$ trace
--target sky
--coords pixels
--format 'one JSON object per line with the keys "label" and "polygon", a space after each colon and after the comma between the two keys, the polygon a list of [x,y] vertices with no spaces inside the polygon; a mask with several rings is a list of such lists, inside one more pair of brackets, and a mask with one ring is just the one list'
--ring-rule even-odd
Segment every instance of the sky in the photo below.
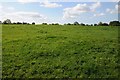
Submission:
{"label": "sky", "polygon": [[40,2],[36,0],[15,0],[12,2],[10,2],[6,0],[6,2],[0,2],[0,13],[1,11],[0,17],[0,21],[5,21],[3,20],[9,19],[13,22],[26,22],[30,23],[35,22],[36,24],[47,23],[58,23],[62,24],[69,23],[74,23],[76,21],[80,23],[91,24],[93,24],[101,22],[105,22],[107,23],[114,20],[118,20],[118,3],[112,0],[109,2],[95,1],[91,2],[77,1],[70,2],[66,1],[51,1],[53,2],[46,1],[42,1]]}

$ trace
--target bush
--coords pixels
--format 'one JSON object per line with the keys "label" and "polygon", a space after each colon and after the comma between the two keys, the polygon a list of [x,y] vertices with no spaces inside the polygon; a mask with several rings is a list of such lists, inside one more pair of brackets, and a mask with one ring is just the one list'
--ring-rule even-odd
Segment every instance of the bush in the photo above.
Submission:
{"label": "bush", "polygon": [[11,24],[11,20],[9,19],[5,19],[7,20],[3,21],[3,24]]}
{"label": "bush", "polygon": [[74,25],[78,25],[80,24],[76,21],[75,23],[74,21]]}
{"label": "bush", "polygon": [[2,24],[2,21],[0,21],[0,24]]}
{"label": "bush", "polygon": [[18,24],[14,22],[13,22],[13,24]]}
{"label": "bush", "polygon": [[82,23],[79,25],[84,26],[86,25]]}
{"label": "bush", "polygon": [[21,24],[30,24],[25,22],[24,22]]}
{"label": "bush", "polygon": [[17,24],[23,24],[21,22],[17,22]]}
{"label": "bush", "polygon": [[120,26],[120,22],[118,21],[112,21],[108,24],[111,26]]}
{"label": "bush", "polygon": [[35,22],[32,22],[33,25],[35,25]]}
{"label": "bush", "polygon": [[47,25],[47,23],[42,23],[42,25]]}
{"label": "bush", "polygon": [[73,25],[70,23],[66,24],[69,25]]}
{"label": "bush", "polygon": [[103,23],[102,26],[109,26],[107,23]]}
{"label": "bush", "polygon": [[94,24],[94,26],[97,26],[97,24]]}
{"label": "bush", "polygon": [[59,23],[55,23],[54,25],[59,25]]}

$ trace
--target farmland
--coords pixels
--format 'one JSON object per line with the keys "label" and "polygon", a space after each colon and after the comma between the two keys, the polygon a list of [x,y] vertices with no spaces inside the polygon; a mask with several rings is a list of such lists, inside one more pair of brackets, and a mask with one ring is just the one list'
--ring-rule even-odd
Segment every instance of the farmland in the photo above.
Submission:
{"label": "farmland", "polygon": [[79,26],[69,25],[71,26],[65,25],[64,26],[58,25],[3,25],[2,28],[2,59],[3,63],[2,66],[2,70],[3,78],[67,78],[65,77],[74,78],[114,78],[118,77],[118,27],[112,26],[114,27],[108,26]]}

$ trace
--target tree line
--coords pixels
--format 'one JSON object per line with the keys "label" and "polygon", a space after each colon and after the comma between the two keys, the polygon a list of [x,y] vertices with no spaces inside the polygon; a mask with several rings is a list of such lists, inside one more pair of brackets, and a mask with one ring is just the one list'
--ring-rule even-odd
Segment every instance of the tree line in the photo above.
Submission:
{"label": "tree line", "polygon": [[[31,23],[23,22],[14,22],[12,23],[10,19],[5,19],[7,20],[2,21],[4,22],[0,21],[0,24],[29,24]],[[32,22],[32,24],[35,24],[35,22]]]}
{"label": "tree line", "polygon": [[[120,26],[120,21],[111,21],[108,23],[99,22],[98,24],[88,24],[80,23],[76,21],[77,22],[72,23],[74,24],[70,23],[64,24],[65,25],[75,25],[88,26]],[[0,21],[0,24],[29,24],[31,23],[24,22],[20,23],[22,22],[14,22],[12,23],[10,19],[5,19],[7,20],[2,21],[4,22]],[[61,25],[58,23],[51,23],[53,24],[42,23],[42,25]],[[35,25],[35,22],[32,22],[32,25]]]}
{"label": "tree line", "polygon": [[120,26],[120,22],[118,21],[111,21],[108,23],[99,22],[98,24],[87,24],[81,23],[80,25],[77,21],[73,23],[74,24],[68,23],[63,25],[75,25],[88,26]]}

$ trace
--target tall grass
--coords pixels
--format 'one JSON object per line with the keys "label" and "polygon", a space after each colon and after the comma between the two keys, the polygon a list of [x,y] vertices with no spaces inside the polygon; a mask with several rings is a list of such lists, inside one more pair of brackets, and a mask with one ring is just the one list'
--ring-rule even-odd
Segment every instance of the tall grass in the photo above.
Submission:
{"label": "tall grass", "polygon": [[3,78],[63,78],[67,77],[74,78],[117,78],[118,76],[118,57],[117,59],[118,51],[118,27],[109,27],[99,26],[95,27],[81,26],[69,26],[49,25],[46,26],[42,25],[3,25],[2,34],[2,41],[3,47],[2,45],[3,66],[2,70],[3,74]]}

